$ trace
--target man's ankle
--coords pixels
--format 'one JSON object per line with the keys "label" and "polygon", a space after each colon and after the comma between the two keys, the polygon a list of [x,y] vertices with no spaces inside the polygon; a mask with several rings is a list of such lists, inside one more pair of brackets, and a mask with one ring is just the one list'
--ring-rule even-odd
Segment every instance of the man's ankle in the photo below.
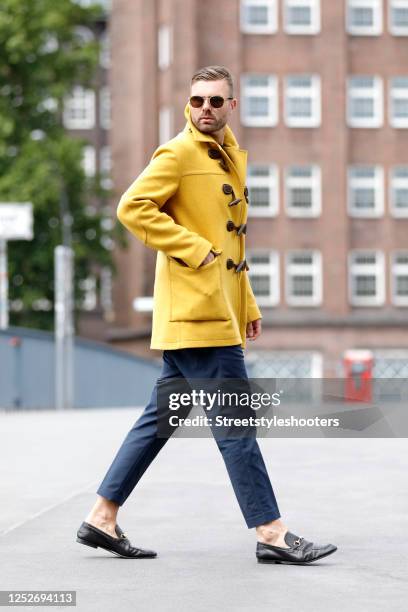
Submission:
{"label": "man's ankle", "polygon": [[288,530],[285,524],[279,519],[264,524],[256,527],[257,539],[261,542],[284,547],[287,545],[284,540],[284,536]]}

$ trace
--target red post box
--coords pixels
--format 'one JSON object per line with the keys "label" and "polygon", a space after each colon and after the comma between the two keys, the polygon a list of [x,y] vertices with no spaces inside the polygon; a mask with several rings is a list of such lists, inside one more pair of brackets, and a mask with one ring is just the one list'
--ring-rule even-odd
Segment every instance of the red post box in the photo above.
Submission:
{"label": "red post box", "polygon": [[368,403],[372,401],[372,381],[373,363],[374,361],[372,352],[368,350],[359,350],[346,350],[343,357],[343,362],[345,370],[345,390],[344,395],[346,401],[355,402],[364,402]]}

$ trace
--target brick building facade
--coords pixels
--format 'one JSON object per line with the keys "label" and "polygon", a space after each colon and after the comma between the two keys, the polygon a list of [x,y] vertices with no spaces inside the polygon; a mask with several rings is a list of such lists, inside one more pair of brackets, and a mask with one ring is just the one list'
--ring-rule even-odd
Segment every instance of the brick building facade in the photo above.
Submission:
{"label": "brick building facade", "polygon": [[[347,349],[370,349],[375,357],[374,375],[407,376],[408,352],[408,1],[376,0],[206,0],[114,0],[111,21],[112,66],[110,76],[113,109],[111,139],[115,193],[119,197],[147,163],[155,148],[184,128],[183,110],[188,97],[190,76],[198,67],[222,63],[234,73],[239,108],[230,124],[242,148],[249,150],[248,182],[250,201],[247,246],[251,282],[263,314],[263,335],[247,349],[247,358],[257,376],[343,376],[342,358]],[[114,284],[115,319],[105,338],[127,350],[155,357],[161,356],[149,349],[155,253],[129,236],[129,250],[116,253],[119,272]]]}

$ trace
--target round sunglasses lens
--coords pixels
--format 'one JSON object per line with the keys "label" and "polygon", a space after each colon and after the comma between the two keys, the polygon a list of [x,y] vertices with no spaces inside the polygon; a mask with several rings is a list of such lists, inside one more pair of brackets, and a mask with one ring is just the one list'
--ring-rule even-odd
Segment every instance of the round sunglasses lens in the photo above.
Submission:
{"label": "round sunglasses lens", "polygon": [[210,102],[213,107],[216,108],[220,108],[223,106],[224,102],[224,98],[223,98],[220,96],[214,96],[210,98]]}
{"label": "round sunglasses lens", "polygon": [[192,107],[197,108],[201,107],[203,105],[204,101],[204,100],[202,97],[198,96],[192,96],[190,99],[190,103]]}

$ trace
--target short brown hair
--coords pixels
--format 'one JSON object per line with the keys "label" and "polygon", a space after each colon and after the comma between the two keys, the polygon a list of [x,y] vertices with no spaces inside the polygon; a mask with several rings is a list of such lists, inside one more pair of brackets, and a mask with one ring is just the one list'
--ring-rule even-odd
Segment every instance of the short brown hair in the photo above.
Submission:
{"label": "short brown hair", "polygon": [[201,80],[209,81],[222,80],[226,80],[229,86],[230,91],[230,95],[233,96],[233,82],[232,75],[226,67],[220,66],[207,66],[196,71],[192,77],[191,81],[191,85],[195,82]]}

